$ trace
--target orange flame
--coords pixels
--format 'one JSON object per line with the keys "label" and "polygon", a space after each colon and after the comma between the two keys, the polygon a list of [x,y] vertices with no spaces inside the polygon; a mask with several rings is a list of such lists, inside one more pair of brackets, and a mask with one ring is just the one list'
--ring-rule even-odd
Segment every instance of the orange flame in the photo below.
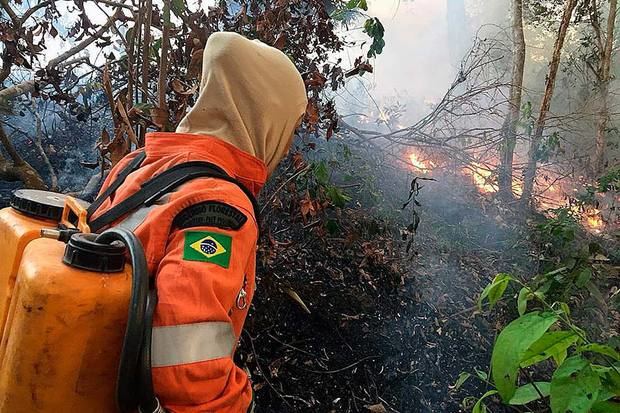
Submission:
{"label": "orange flame", "polygon": [[414,168],[415,168],[423,172],[429,172],[433,167],[434,169],[435,165],[432,161],[428,160],[423,160],[419,155],[414,152],[412,152],[409,156],[410,161]]}
{"label": "orange flame", "polygon": [[472,163],[471,168],[464,169],[464,173],[472,177],[473,182],[481,193],[493,193],[497,192],[497,188],[491,180],[492,172],[490,169],[478,163]]}
{"label": "orange flame", "polygon": [[[552,171],[546,170],[544,174],[544,182],[537,182],[536,187],[538,193],[537,198],[538,208],[543,211],[571,205],[566,191],[578,192],[571,183],[567,183],[561,179]],[[462,168],[462,174],[469,177],[479,192],[483,194],[497,193],[499,189],[494,177],[495,162],[486,160],[484,164],[473,162],[466,168]],[[573,206],[573,211],[579,215],[585,228],[594,233],[601,233],[607,225],[603,218],[600,210],[592,208],[585,210],[577,206]],[[437,165],[420,153],[410,152],[408,156],[410,163],[414,169],[426,174],[431,172]],[[512,183],[512,191],[515,196],[520,197],[523,192],[523,182],[521,177],[514,175]]]}
{"label": "orange flame", "polygon": [[586,227],[596,233],[600,233],[604,226],[605,225],[600,213],[601,211],[597,209],[591,209],[585,213],[583,221]]}

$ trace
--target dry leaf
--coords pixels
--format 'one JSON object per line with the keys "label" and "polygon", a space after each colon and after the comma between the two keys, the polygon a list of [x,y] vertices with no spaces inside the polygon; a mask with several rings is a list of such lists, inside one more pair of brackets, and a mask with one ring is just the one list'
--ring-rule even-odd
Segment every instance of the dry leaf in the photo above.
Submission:
{"label": "dry leaf", "polygon": [[318,108],[314,102],[309,102],[306,111],[306,118],[308,123],[313,126],[317,124],[319,120],[319,113]]}
{"label": "dry leaf", "polygon": [[133,127],[128,117],[127,112],[122,102],[119,98],[116,103],[116,107],[127,127],[127,133],[131,142],[137,146],[139,146],[138,139],[133,129]]}
{"label": "dry leaf", "polygon": [[191,59],[188,68],[188,79],[195,79],[200,78],[202,70],[202,66],[203,54],[204,49],[197,49],[192,52]]}
{"label": "dry leaf", "polygon": [[289,289],[286,290],[287,293],[293,300],[299,304],[306,313],[311,314],[311,311],[296,292],[289,288]]}
{"label": "dry leaf", "polygon": [[280,33],[275,42],[273,46],[280,50],[284,49],[284,48],[286,44],[286,35],[283,31],[282,33]]}
{"label": "dry leaf", "polygon": [[370,412],[377,413],[387,413],[387,411],[383,404],[381,403],[378,404],[365,406]]}
{"label": "dry leaf", "polygon": [[192,86],[186,89],[185,85],[179,80],[178,79],[174,79],[171,83],[171,87],[174,92],[181,95],[193,95],[197,90],[197,85]]}

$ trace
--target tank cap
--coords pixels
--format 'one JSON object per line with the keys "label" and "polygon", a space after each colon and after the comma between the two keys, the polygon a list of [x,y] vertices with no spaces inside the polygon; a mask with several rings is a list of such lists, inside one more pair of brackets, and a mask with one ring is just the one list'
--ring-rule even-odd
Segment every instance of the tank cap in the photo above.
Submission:
{"label": "tank cap", "polygon": [[105,273],[114,273],[123,271],[125,263],[125,246],[119,242],[115,242],[111,244],[105,244],[94,242],[98,234],[89,234],[77,233],[72,235],[66,246],[63,261],[67,265],[84,270]]}
{"label": "tank cap", "polygon": [[26,215],[37,218],[50,220],[57,222],[61,220],[66,195],[47,191],[27,189],[15,190],[10,201],[10,206],[14,209]]}

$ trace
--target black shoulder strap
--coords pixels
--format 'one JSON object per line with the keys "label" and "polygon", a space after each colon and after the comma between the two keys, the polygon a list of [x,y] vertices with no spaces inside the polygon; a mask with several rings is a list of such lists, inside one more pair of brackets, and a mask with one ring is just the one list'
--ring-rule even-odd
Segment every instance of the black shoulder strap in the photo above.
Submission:
{"label": "black shoulder strap", "polygon": [[88,208],[87,211],[88,219],[92,216],[103,203],[107,199],[118,189],[130,174],[139,168],[144,161],[146,157],[145,151],[142,151],[120,171],[116,178],[105,191],[98,196]]}
{"label": "black shoulder strap", "polygon": [[109,225],[126,214],[143,206],[149,206],[153,204],[162,196],[172,191],[184,183],[197,178],[209,177],[224,180],[236,184],[248,197],[252,203],[257,221],[259,210],[255,196],[243,185],[235,179],[226,174],[226,172],[216,165],[206,162],[194,161],[177,165],[163,172],[142,184],[141,189],[104,213],[100,216],[89,223],[90,228],[92,232],[96,232],[104,227]]}

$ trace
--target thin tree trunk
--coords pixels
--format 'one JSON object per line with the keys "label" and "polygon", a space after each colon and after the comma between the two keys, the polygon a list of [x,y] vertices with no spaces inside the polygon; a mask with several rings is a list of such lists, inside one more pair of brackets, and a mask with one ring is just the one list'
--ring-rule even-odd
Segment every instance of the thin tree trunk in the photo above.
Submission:
{"label": "thin tree trunk", "polygon": [[609,110],[608,106],[609,94],[609,85],[611,78],[610,72],[614,40],[615,23],[617,11],[617,0],[610,0],[605,43],[601,58],[600,95],[601,93],[600,105],[597,122],[596,141],[596,148],[594,166],[595,173],[598,175],[602,173],[604,168],[605,151],[606,143],[606,135],[609,119]]}
{"label": "thin tree trunk", "polygon": [[533,192],[535,176],[536,176],[538,151],[542,138],[553,95],[563,47],[567,32],[572,16],[574,10],[577,4],[577,0],[566,0],[564,10],[557,38],[555,42],[554,49],[547,76],[545,89],[540,108],[540,112],[535,125],[535,130],[531,140],[528,155],[528,161],[524,176],[524,190],[521,198],[523,202],[529,203]]}
{"label": "thin tree trunk", "polygon": [[510,108],[505,120],[503,131],[503,143],[500,156],[500,164],[498,182],[500,195],[506,198],[512,198],[513,194],[512,182],[513,180],[513,165],[514,151],[516,144],[517,126],[520,116],[525,59],[526,55],[526,47],[523,26],[523,0],[513,0],[512,33],[513,31],[513,61],[511,85],[509,95],[509,102]]}
{"label": "thin tree trunk", "polygon": [[[152,8],[152,0],[145,0],[144,5],[144,9],[146,14],[144,22],[144,27],[142,51],[141,82],[141,103],[148,103],[149,93],[149,77],[150,73],[151,43]],[[141,146],[144,145],[147,126],[140,127],[140,132],[138,138]]]}
{"label": "thin tree trunk", "polygon": [[146,18],[144,26],[143,45],[142,70],[142,97],[141,102],[146,104],[148,100],[149,74],[150,62],[151,40],[152,11],[152,0],[145,0],[145,6]]}
{"label": "thin tree trunk", "polygon": [[163,13],[163,27],[161,51],[158,85],[158,105],[164,123],[162,126],[162,130],[166,130],[168,123],[169,114],[166,100],[168,55],[169,49],[170,25],[170,0],[164,0]]}

